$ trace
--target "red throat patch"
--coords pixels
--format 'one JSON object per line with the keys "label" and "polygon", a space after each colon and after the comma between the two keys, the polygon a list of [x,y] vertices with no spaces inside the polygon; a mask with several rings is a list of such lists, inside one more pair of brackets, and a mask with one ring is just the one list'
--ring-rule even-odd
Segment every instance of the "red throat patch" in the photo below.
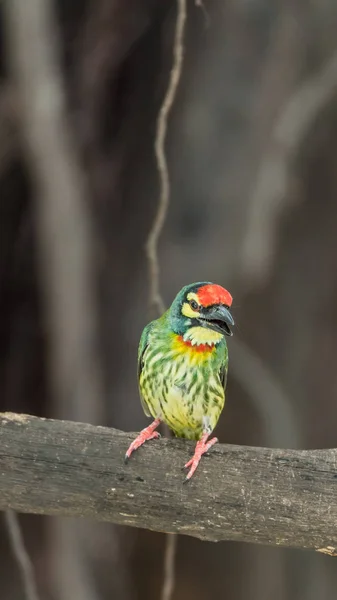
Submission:
{"label": "red throat patch", "polygon": [[202,287],[198,290],[197,295],[202,306],[206,307],[215,304],[222,304],[226,305],[230,307],[232,303],[232,297],[230,293],[225,289],[219,285],[215,284],[209,284]]}
{"label": "red throat patch", "polygon": [[208,345],[210,344],[204,344],[202,343],[193,345],[191,341],[189,340],[184,340],[182,336],[178,336],[177,338],[179,342],[183,344],[186,348],[188,348],[197,353],[211,352],[214,350],[215,346],[214,344]]}

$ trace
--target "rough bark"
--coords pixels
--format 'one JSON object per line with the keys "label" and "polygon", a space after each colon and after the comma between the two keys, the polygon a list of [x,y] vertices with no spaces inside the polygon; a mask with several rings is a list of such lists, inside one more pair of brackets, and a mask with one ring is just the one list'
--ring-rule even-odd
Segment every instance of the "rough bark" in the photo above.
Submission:
{"label": "rough bark", "polygon": [[337,450],[284,450],[227,445],[216,445],[208,457],[204,457],[195,476],[189,484],[183,485],[184,478],[181,467],[192,452],[193,444],[184,440],[164,439],[148,443],[133,456],[127,465],[123,464],[125,451],[135,434],[80,423],[43,419],[3,412],[0,416],[0,471],[1,475],[0,508],[40,514],[86,517],[165,532],[175,532],[213,541],[233,540],[316,549],[331,554],[337,553]]}

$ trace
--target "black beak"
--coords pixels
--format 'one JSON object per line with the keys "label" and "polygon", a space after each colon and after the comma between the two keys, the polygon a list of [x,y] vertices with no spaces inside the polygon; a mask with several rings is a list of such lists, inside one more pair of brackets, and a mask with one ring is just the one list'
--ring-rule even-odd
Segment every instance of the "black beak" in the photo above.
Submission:
{"label": "black beak", "polygon": [[201,326],[211,329],[217,332],[227,336],[232,336],[233,334],[230,327],[234,326],[234,321],[232,316],[228,308],[223,305],[219,304],[211,307],[198,319]]}

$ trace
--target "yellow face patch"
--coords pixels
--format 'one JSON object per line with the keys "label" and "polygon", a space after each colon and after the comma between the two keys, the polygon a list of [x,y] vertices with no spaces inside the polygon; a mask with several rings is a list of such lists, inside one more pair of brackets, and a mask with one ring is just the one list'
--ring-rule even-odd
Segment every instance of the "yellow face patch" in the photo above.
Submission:
{"label": "yellow face patch", "polygon": [[200,314],[198,311],[194,311],[191,307],[187,302],[185,302],[182,307],[182,313],[185,317],[192,318],[196,318],[200,316]]}
{"label": "yellow face patch", "polygon": [[[196,310],[192,309],[189,303],[185,302],[182,307],[182,313],[185,317],[192,318],[196,318],[200,316],[200,314],[198,310]],[[194,300],[198,305],[199,303],[198,297],[195,293],[191,292],[187,295],[187,300],[189,301]]]}
{"label": "yellow face patch", "polygon": [[199,304],[200,302],[196,293],[192,292],[188,292],[190,293],[187,296],[187,300],[189,301],[194,300]]}

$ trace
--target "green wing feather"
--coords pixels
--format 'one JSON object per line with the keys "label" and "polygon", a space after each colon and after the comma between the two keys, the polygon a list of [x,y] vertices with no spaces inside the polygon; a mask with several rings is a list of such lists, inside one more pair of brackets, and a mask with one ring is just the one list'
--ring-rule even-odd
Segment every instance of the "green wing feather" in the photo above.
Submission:
{"label": "green wing feather", "polygon": [[226,391],[227,382],[228,366],[228,351],[226,346],[226,352],[225,359],[223,363],[220,368],[219,374],[220,380],[222,384],[224,391]]}
{"label": "green wing feather", "polygon": [[[150,322],[144,329],[141,336],[138,351],[138,380],[139,380],[144,364],[143,359],[145,351],[148,346],[149,338],[149,334],[153,326],[153,322]],[[143,410],[146,416],[151,416],[147,405],[141,393],[140,388],[139,390],[140,398]]]}

